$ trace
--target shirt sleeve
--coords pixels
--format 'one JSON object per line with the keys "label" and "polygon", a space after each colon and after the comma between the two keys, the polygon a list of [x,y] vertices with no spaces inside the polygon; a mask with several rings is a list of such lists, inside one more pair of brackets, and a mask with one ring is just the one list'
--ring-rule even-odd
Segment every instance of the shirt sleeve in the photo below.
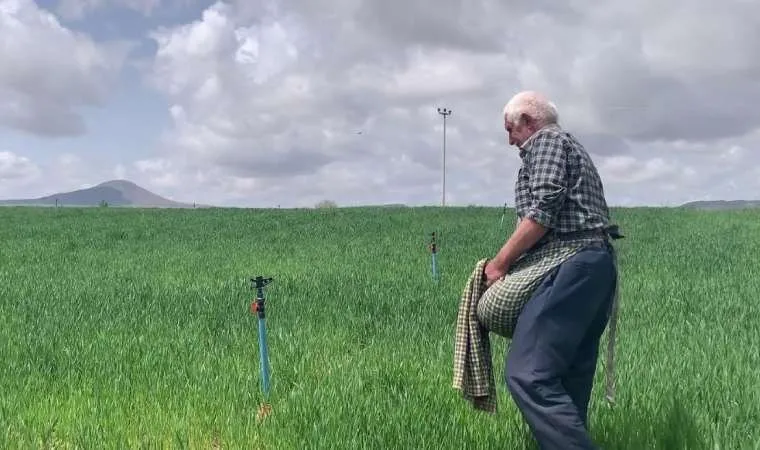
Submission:
{"label": "shirt sleeve", "polygon": [[531,202],[526,217],[530,218],[548,229],[554,227],[561,208],[565,199],[567,190],[567,157],[561,137],[555,134],[548,134],[543,136],[539,136],[530,151],[531,155],[530,162],[528,166],[529,172],[528,176],[531,194]]}

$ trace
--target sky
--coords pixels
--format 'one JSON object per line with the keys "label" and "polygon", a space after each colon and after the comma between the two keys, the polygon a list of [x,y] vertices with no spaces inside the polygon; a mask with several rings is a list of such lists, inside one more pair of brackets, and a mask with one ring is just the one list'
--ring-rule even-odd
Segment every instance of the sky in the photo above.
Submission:
{"label": "sky", "polygon": [[611,206],[672,206],[695,200],[760,198],[760,2],[753,0],[596,1],[500,0],[229,0],[0,0],[0,199],[31,198],[93,186],[112,179],[126,179],[172,200],[222,206],[257,207],[311,207],[325,199],[343,206],[381,204],[440,205],[442,200],[443,122],[439,106],[453,110],[446,120],[446,205],[514,205],[514,181],[520,162],[516,148],[508,145],[502,117],[503,105],[519,90],[537,90],[558,106],[561,126],[579,138],[597,165]]}

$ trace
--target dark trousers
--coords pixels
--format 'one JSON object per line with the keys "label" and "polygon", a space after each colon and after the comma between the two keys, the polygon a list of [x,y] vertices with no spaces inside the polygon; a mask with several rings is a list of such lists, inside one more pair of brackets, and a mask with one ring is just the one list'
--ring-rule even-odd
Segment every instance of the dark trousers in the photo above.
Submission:
{"label": "dark trousers", "polygon": [[512,397],[521,411],[541,449],[550,450],[596,449],[588,433],[587,412],[598,356],[599,341],[608,321],[617,280],[617,274],[612,253],[608,248],[593,246],[583,250],[566,261],[545,279],[521,312],[506,359],[506,382]]}

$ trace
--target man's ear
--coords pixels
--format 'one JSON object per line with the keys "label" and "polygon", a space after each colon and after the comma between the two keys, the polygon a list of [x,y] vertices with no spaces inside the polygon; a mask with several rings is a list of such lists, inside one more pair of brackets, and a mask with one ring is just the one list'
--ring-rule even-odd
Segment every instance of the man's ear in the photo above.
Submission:
{"label": "man's ear", "polygon": [[520,120],[524,126],[526,126],[530,128],[534,127],[535,123],[535,121],[529,115],[525,113],[521,113],[520,116]]}

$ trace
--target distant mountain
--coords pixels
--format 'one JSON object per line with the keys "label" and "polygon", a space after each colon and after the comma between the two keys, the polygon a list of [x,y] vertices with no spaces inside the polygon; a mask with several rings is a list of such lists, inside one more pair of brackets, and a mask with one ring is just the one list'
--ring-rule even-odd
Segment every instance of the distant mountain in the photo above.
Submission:
{"label": "distant mountain", "polygon": [[716,210],[727,210],[749,208],[756,208],[760,207],[760,200],[733,200],[731,201],[721,200],[715,201],[696,201],[683,204],[682,207],[686,208]]}
{"label": "distant mountain", "polygon": [[170,200],[155,194],[127,180],[111,180],[89,188],[66,192],[33,199],[5,200],[0,200],[0,205],[52,206],[58,205],[63,206],[99,206],[103,201],[109,206],[138,207],[175,208],[191,208],[195,205]]}

